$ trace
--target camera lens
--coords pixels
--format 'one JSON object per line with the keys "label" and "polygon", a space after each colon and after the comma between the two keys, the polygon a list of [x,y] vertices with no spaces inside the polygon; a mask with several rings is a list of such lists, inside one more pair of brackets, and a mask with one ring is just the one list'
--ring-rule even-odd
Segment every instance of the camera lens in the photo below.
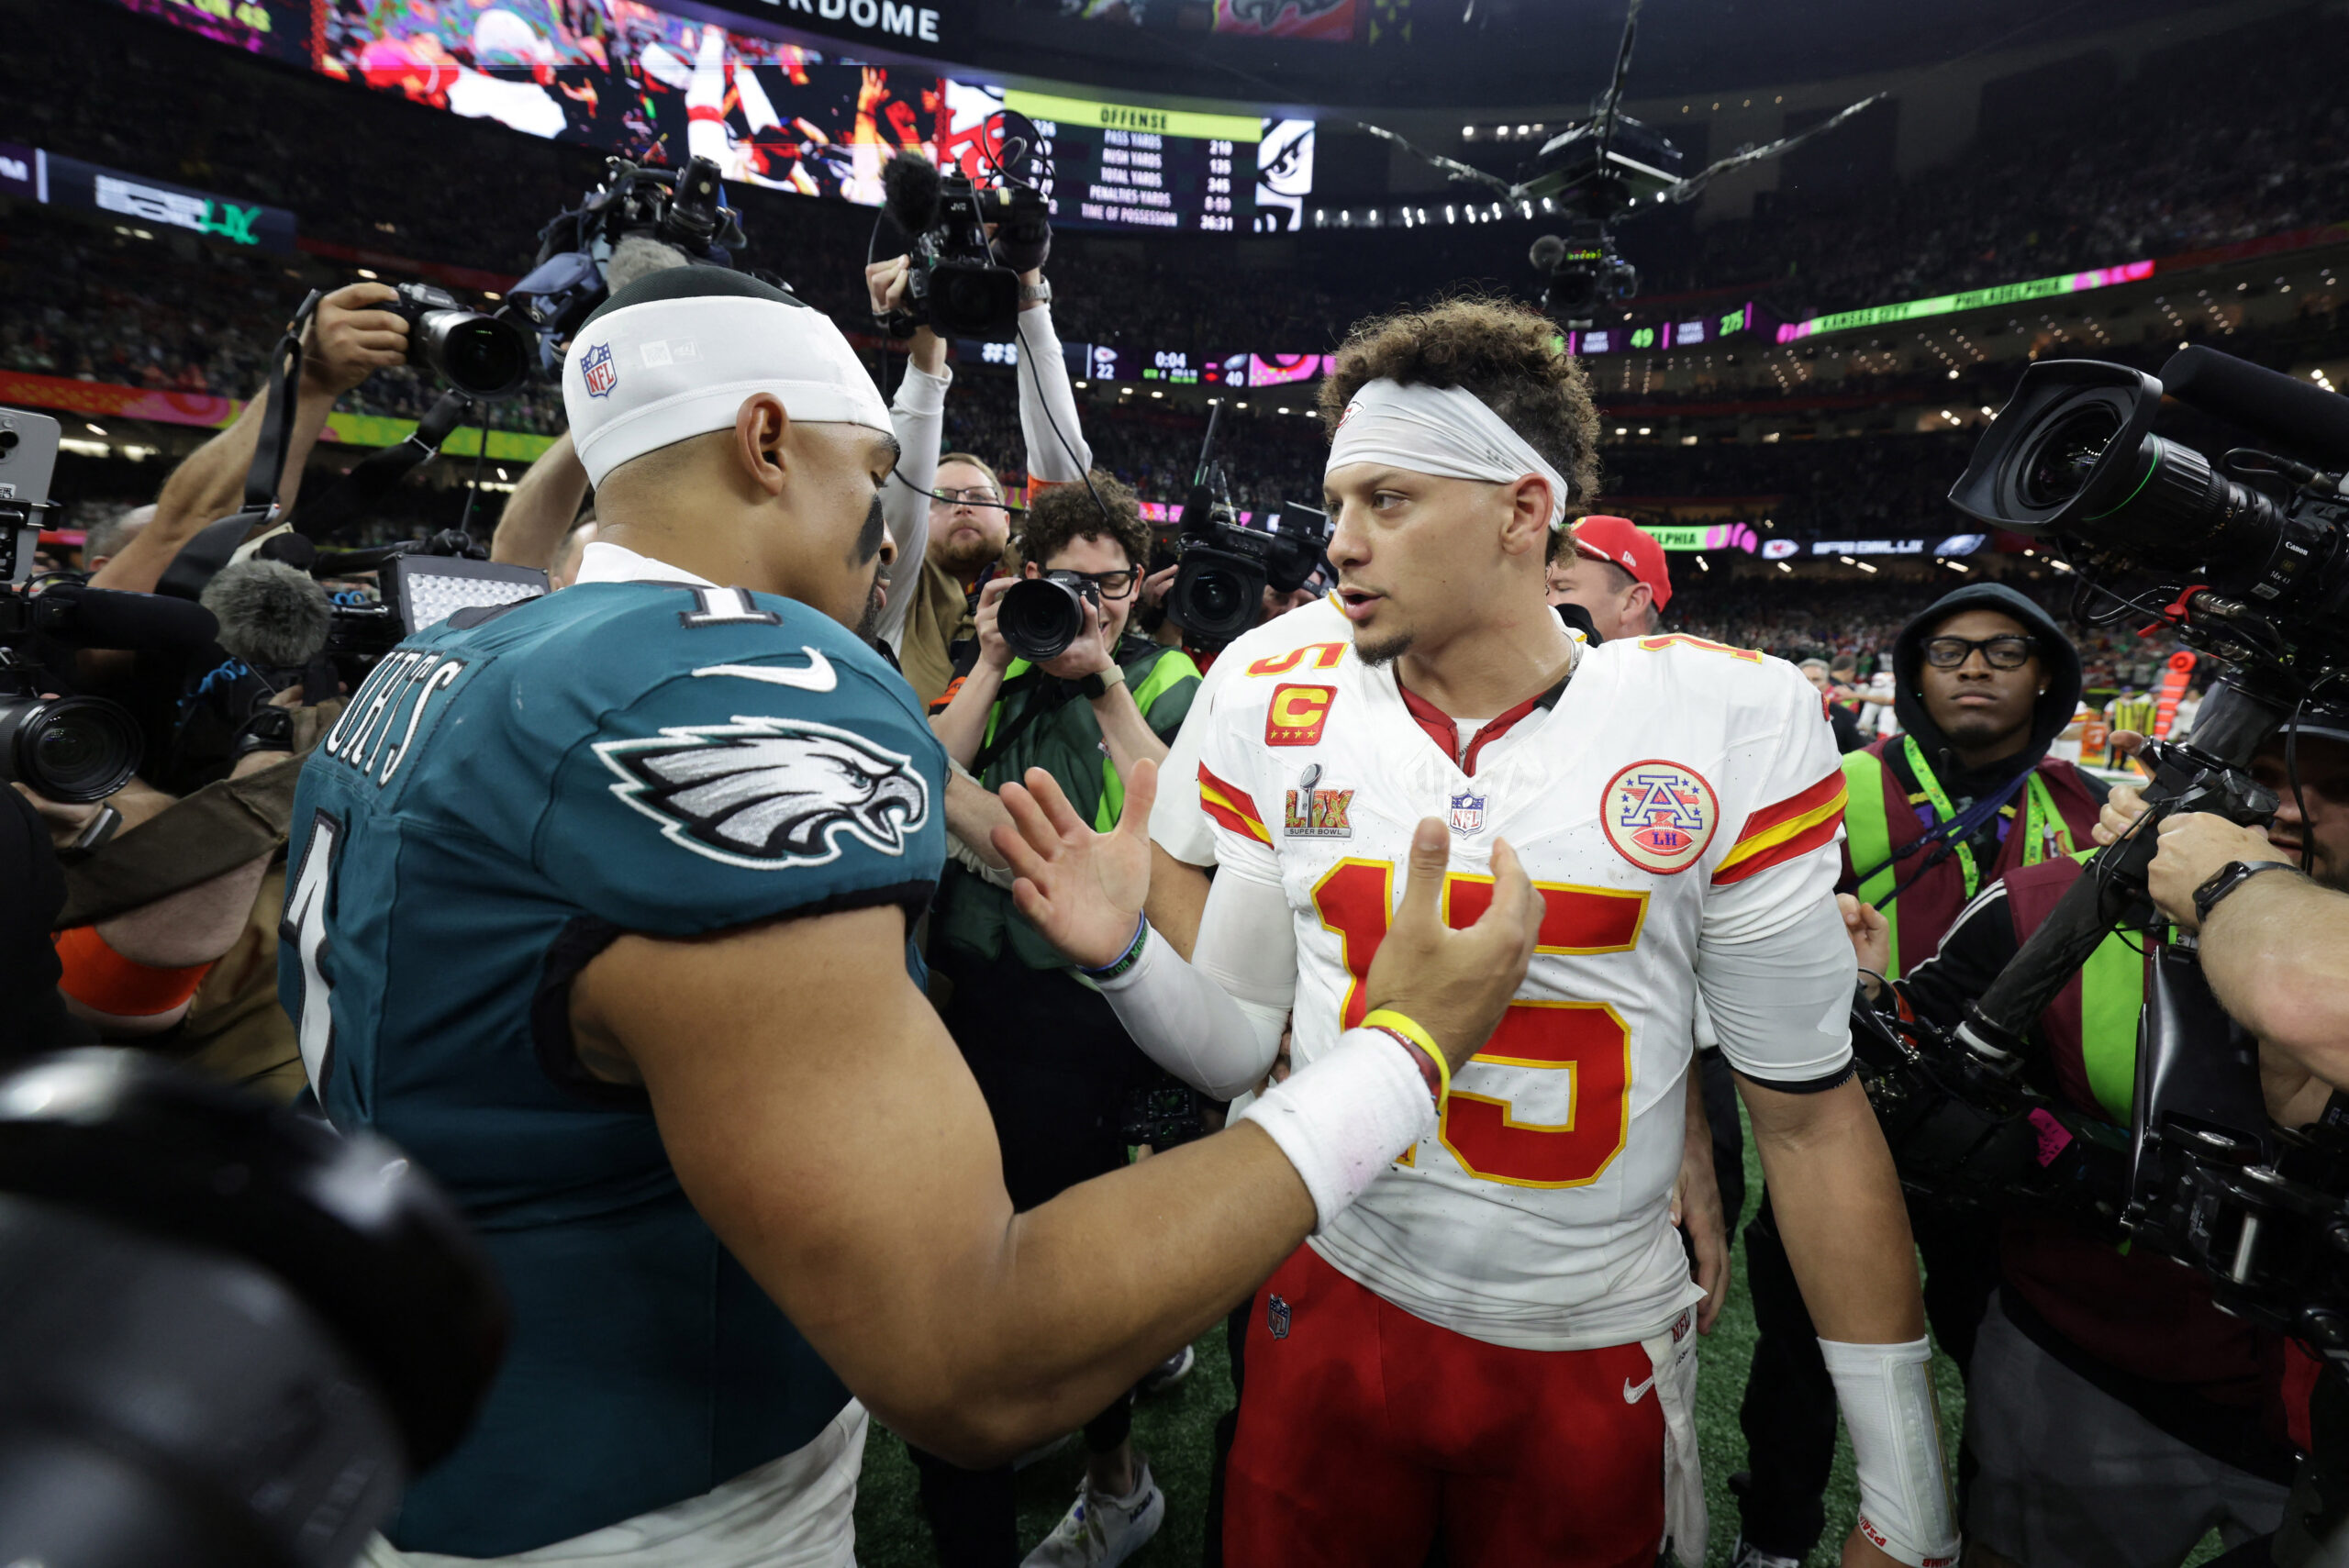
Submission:
{"label": "camera lens", "polygon": [[0,773],[50,799],[71,804],[98,801],[122,788],[137,769],[142,750],[139,733],[128,714],[115,705],[96,698],[72,697],[15,702],[0,707]]}
{"label": "camera lens", "polygon": [[2034,507],[2062,507],[2079,493],[2111,439],[2122,427],[2120,411],[2106,404],[2094,402],[2077,408],[2053,421],[2026,451],[2021,462],[2021,487],[2024,499]]}
{"label": "camera lens", "polygon": [[412,337],[422,352],[411,351],[411,361],[420,358],[461,392],[484,400],[506,396],[519,389],[528,373],[530,347],[520,328],[508,322],[473,312],[442,310],[427,312]]}
{"label": "camera lens", "polygon": [[1069,584],[1048,578],[1023,580],[1006,592],[998,606],[998,627],[1009,650],[1015,654],[1034,663],[1049,661],[1065,651],[1084,628],[1083,606],[1078,595]]}

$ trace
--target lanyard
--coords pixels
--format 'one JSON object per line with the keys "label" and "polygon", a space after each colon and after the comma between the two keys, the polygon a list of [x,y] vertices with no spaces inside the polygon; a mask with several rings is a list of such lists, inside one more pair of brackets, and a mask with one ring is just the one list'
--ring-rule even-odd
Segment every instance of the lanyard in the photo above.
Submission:
{"label": "lanyard", "polygon": [[[2025,841],[2023,865],[2033,865],[2055,853],[2070,854],[2074,848],[2068,825],[2055,806],[2042,775],[2034,766],[2023,778]],[[1903,737],[1905,757],[1943,825],[1955,823],[1960,815],[1929,766],[1912,733]],[[1966,840],[1971,833],[1954,834],[1951,845],[1959,861],[1964,879],[1965,899],[1970,903],[1977,892],[1980,879],[1975,857]]]}

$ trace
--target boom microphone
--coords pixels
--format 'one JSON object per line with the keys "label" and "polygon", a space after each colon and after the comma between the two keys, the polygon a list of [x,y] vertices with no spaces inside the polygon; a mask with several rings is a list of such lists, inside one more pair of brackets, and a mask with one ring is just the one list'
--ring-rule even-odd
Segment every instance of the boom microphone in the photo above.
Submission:
{"label": "boom microphone", "polygon": [[2198,345],[2173,354],[2159,373],[2163,391],[2199,410],[2288,439],[2321,462],[2349,466],[2349,399],[2284,373]]}
{"label": "boom microphone", "polygon": [[928,232],[937,221],[942,177],[936,166],[916,153],[900,153],[890,158],[880,172],[885,208],[908,239]]}
{"label": "boom microphone", "polygon": [[1531,246],[1529,257],[1531,265],[1538,271],[1545,274],[1554,274],[1565,260],[1567,247],[1564,239],[1557,235],[1544,235],[1538,238]]}
{"label": "boom microphone", "polygon": [[281,562],[255,558],[223,568],[205,588],[200,605],[218,620],[217,642],[225,651],[259,670],[299,670],[308,665],[326,645],[331,625],[332,606],[323,586],[308,574]]}
{"label": "boom microphone", "polygon": [[165,595],[92,588],[83,583],[59,582],[30,600],[32,628],[61,642],[79,647],[125,650],[177,646],[201,647],[213,641],[218,629],[213,614],[200,606]]}

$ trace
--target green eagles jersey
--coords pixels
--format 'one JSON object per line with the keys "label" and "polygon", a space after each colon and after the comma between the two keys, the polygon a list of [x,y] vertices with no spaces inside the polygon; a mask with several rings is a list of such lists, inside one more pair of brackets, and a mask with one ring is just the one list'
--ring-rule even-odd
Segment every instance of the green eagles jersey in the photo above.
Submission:
{"label": "green eagles jersey", "polygon": [[412,1485],[392,1537],[403,1548],[471,1557],[511,1554],[696,1496],[811,1440],[848,1395],[684,1198],[642,1092],[593,1079],[576,1062],[566,1020],[570,980],[621,932],[685,938],[780,916],[894,903],[918,914],[939,879],[944,847],[944,758],[903,679],[830,619],[798,603],[727,589],[618,582],[578,586],[496,613],[456,617],[383,659],[304,770],[291,837],[280,985],[311,1082],[333,1122],[388,1135],[451,1193],[488,1246],[515,1313],[510,1351],[478,1425],[454,1456]]}

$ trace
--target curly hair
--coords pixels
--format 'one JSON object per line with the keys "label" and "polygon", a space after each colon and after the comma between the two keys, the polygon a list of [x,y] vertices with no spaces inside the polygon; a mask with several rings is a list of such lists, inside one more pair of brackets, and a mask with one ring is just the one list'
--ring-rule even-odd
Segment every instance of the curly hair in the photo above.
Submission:
{"label": "curly hair", "polygon": [[1506,299],[1467,296],[1364,320],[1351,329],[1319,395],[1325,428],[1334,430],[1360,387],[1375,379],[1466,389],[1483,401],[1566,479],[1569,513],[1588,506],[1598,488],[1599,420],[1582,364],[1567,354],[1556,325],[1530,307]]}
{"label": "curly hair", "polygon": [[1020,561],[1041,565],[1078,539],[1105,539],[1120,546],[1133,567],[1145,567],[1150,554],[1150,530],[1141,518],[1136,492],[1097,468],[1091,473],[1092,486],[1109,514],[1106,519],[1083,484],[1061,484],[1043,488],[1030,499],[1016,543]]}

